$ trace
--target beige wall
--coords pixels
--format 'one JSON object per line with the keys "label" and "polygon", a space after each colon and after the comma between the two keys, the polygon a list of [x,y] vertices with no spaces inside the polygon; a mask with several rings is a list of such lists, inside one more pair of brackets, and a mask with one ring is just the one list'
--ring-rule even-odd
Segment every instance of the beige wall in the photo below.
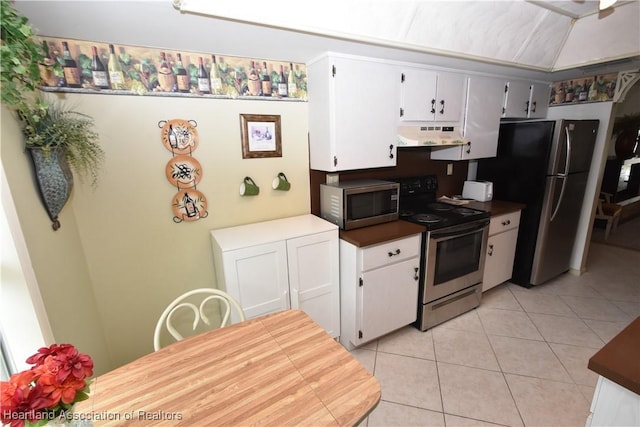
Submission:
{"label": "beige wall", "polygon": [[[112,366],[98,309],[94,295],[86,258],[83,251],[76,220],[73,210],[67,207],[61,216],[62,227],[56,233],[52,230],[50,221],[40,201],[29,157],[23,147],[23,140],[17,123],[11,114],[2,107],[1,147],[1,158],[17,214],[29,255],[55,341],[59,343],[71,343],[92,356],[96,365],[96,373],[104,372]],[[7,325],[3,324],[4,329],[18,326],[13,322]],[[2,293],[2,298],[7,298],[9,294],[4,289]],[[3,289],[5,277],[3,271]],[[36,352],[37,348],[33,348],[32,353]]]}
{"label": "beige wall", "polygon": [[[60,258],[62,250],[69,250],[74,261],[67,269],[62,263],[34,257],[34,268],[53,271],[38,277],[50,317],[57,318],[69,313],[68,307],[47,302],[62,299],[55,291],[66,274],[85,274],[88,278],[82,281],[87,300],[95,296],[94,322],[68,329],[62,323],[53,326],[54,334],[67,333],[70,341],[76,341],[73,330],[95,328],[96,335],[104,336],[113,368],[152,350],[152,336],[156,320],[166,305],[181,292],[194,288],[215,286],[215,272],[213,264],[209,230],[216,228],[306,213],[310,211],[307,133],[307,104],[302,102],[196,99],[142,96],[65,95],[76,109],[94,117],[107,158],[97,190],[84,185],[76,185],[72,199],[60,216],[62,229],[54,233],[36,195],[22,150],[13,149],[5,163],[18,159],[23,167],[13,168],[14,175],[10,180],[20,181],[20,191],[30,192],[29,202],[17,207],[19,214],[36,217],[24,225],[30,230],[25,232],[28,246],[37,246],[42,235],[52,242],[48,250]],[[172,155],[161,143],[158,122],[175,118],[196,120],[200,143],[192,155],[202,164],[203,174],[198,188],[208,200],[209,216],[194,222],[174,223],[171,202],[177,190],[165,178],[165,167]],[[283,157],[263,159],[242,159],[239,116],[240,113],[281,115]],[[259,197],[240,198],[238,186],[245,175],[251,175],[261,189]],[[270,188],[271,181],[282,170],[293,184],[289,192],[275,192]],[[76,233],[70,248],[57,246],[60,233]],[[101,321],[103,331],[98,330]]]}

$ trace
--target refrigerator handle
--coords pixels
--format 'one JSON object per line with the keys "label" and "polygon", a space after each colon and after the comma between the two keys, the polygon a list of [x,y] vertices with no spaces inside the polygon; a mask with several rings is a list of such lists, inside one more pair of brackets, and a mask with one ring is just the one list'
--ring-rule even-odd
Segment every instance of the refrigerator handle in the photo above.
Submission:
{"label": "refrigerator handle", "polygon": [[564,174],[560,174],[565,176],[569,173],[570,169],[571,149],[571,137],[570,132],[568,126],[565,126],[564,131],[565,129],[566,139],[566,152],[565,167]]}
{"label": "refrigerator handle", "polygon": [[566,151],[565,168],[564,173],[557,174],[556,178],[563,180],[559,198],[556,206],[554,210],[550,219],[550,223],[553,221],[559,209],[563,199],[566,184],[566,180],[570,169],[571,145],[571,138],[568,126],[565,126],[564,130],[566,134]]}
{"label": "refrigerator handle", "polygon": [[557,179],[562,179],[562,185],[559,198],[555,208],[551,216],[550,221],[551,222],[553,221],[561,205],[564,194],[566,184],[567,176],[563,174],[560,174],[555,177]]}

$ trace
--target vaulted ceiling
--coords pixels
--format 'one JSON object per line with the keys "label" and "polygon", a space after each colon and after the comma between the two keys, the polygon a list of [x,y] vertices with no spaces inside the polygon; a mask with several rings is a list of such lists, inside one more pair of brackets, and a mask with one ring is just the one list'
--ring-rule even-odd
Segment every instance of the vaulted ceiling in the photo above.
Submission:
{"label": "vaulted ceiling", "polygon": [[607,72],[640,68],[640,1],[619,1],[611,8],[598,12],[598,1],[585,0],[543,1],[535,0],[485,1],[385,0],[327,0],[319,1],[269,0],[216,1],[210,0],[103,1],[36,1],[16,0],[16,7],[29,18],[36,31],[43,35],[107,42],[300,62],[307,62],[327,50],[478,71],[557,80]]}
{"label": "vaulted ceiling", "polygon": [[599,1],[427,1],[405,0],[327,0],[320,2],[301,2],[284,1],[285,7],[275,7],[271,1],[266,8],[264,1],[221,2],[205,0],[175,0],[176,7],[183,11],[337,37],[438,54],[520,66],[536,70],[555,71],[640,55],[640,10],[638,1],[618,3],[599,13]]}

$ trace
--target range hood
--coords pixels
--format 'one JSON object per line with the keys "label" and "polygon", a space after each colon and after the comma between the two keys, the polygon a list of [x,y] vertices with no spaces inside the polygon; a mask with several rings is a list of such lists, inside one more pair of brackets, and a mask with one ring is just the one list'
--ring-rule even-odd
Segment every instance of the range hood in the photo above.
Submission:
{"label": "range hood", "polygon": [[461,145],[468,143],[462,135],[460,126],[440,125],[428,125],[426,126],[402,126],[398,127],[398,147],[444,146]]}

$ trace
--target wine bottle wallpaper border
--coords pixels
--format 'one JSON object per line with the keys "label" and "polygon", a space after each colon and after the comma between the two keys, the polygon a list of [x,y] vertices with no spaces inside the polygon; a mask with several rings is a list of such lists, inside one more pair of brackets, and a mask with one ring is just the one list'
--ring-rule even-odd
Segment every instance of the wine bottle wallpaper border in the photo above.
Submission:
{"label": "wine bottle wallpaper border", "polygon": [[566,80],[553,83],[550,98],[549,105],[573,104],[577,103],[613,101],[618,75],[618,73],[610,73],[608,74],[591,76]]}
{"label": "wine bottle wallpaper border", "polygon": [[[41,89],[48,91],[81,92],[93,93],[224,98],[238,99],[247,98],[254,99],[292,101],[307,101],[306,64],[219,55],[215,54],[152,48],[41,36],[42,43],[48,50],[48,57],[41,66]],[[62,75],[54,75],[51,65],[57,62],[62,66]]]}

